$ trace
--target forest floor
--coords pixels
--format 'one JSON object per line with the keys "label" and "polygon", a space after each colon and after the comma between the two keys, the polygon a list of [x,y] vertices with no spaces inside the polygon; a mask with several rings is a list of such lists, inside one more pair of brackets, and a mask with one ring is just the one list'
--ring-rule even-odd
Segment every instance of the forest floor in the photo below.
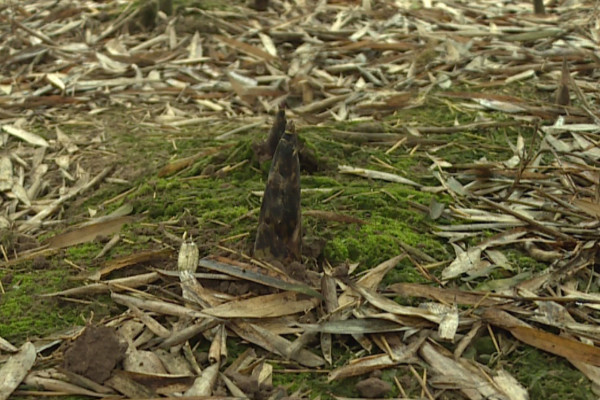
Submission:
{"label": "forest floor", "polygon": [[[597,399],[599,371],[597,240],[599,200],[598,15],[590,1],[552,4],[544,15],[534,14],[530,2],[497,2],[309,1],[275,1],[267,11],[255,11],[238,2],[175,1],[174,9],[119,1],[93,2],[53,9],[50,0],[1,6],[7,32],[3,40],[0,176],[0,398],[37,398],[48,395],[142,398],[185,395],[275,398],[291,395],[300,398]],[[252,259],[260,207],[272,162],[256,155],[256,144],[266,139],[279,106],[284,102],[301,144],[302,259],[293,266]],[[10,371],[21,377],[16,387],[1,379]]]}

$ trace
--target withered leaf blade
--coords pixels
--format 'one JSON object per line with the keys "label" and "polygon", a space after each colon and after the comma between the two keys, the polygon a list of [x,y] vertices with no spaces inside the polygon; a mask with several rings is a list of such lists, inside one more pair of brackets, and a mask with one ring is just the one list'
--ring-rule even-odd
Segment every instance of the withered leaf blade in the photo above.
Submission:
{"label": "withered leaf blade", "polygon": [[216,363],[203,370],[202,375],[196,378],[193,384],[185,393],[184,397],[193,396],[210,396],[215,385],[219,370],[219,363]]}
{"label": "withered leaf blade", "polygon": [[92,280],[99,280],[104,276],[116,271],[127,267],[133,265],[148,262],[167,259],[173,252],[171,249],[166,248],[164,249],[144,251],[138,253],[130,254],[107,261],[99,270],[91,274],[88,278]]}
{"label": "withered leaf blade", "polygon": [[284,280],[257,272],[243,266],[239,266],[221,261],[214,258],[206,257],[199,260],[199,266],[235,277],[279,289],[293,291],[322,299],[322,295],[318,292],[309,286],[300,282],[295,281],[290,278]]}
{"label": "withered leaf blade", "polygon": [[34,345],[30,342],[26,342],[21,348],[18,353],[10,357],[6,363],[0,369],[0,400],[5,400],[9,398],[11,394],[19,385],[23,380],[35,362],[36,356],[36,351]]}
{"label": "withered leaf blade", "polygon": [[147,285],[161,278],[158,272],[151,272],[149,273],[141,274],[123,278],[119,278],[98,283],[96,283],[55,292],[39,295],[42,297],[67,296],[77,296],[90,295],[99,293],[103,293],[111,291],[121,291],[129,289],[134,289],[138,287]]}
{"label": "withered leaf blade", "polygon": [[128,372],[132,372],[146,374],[166,374],[167,372],[164,368],[158,356],[150,351],[140,350],[130,347],[127,351],[123,360],[123,369]]}
{"label": "withered leaf blade", "polygon": [[422,185],[409,179],[403,177],[396,174],[361,168],[354,167],[346,165],[337,165],[340,173],[356,175],[359,176],[372,179],[378,179],[391,182],[395,182],[407,185],[414,186],[418,188],[422,187]]}
{"label": "withered leaf blade", "polygon": [[492,382],[489,381],[489,377],[483,373],[482,369],[460,358],[455,360],[452,354],[446,354],[445,349],[439,349],[426,341],[420,349],[420,354],[428,364],[432,366],[433,373],[445,382],[453,383],[470,399],[496,398],[500,399],[504,399],[508,398],[504,392]]}
{"label": "withered leaf blade", "polygon": [[186,375],[152,374],[147,374],[138,372],[124,371],[119,371],[119,374],[132,380],[150,389],[162,394],[171,392],[184,390],[190,387],[194,381],[194,377]]}
{"label": "withered leaf blade", "polygon": [[334,321],[327,321],[317,324],[311,324],[301,325],[305,330],[333,334],[357,334],[382,333],[406,330],[406,327],[394,322],[373,318],[364,318],[362,319],[358,319]]}
{"label": "withered leaf blade", "polygon": [[556,355],[596,366],[600,366],[600,349],[590,345],[565,337],[560,336],[534,328],[505,312],[495,309],[486,309],[483,314],[484,319],[492,324],[508,330],[519,340],[532,346]]}
{"label": "withered leaf blade", "polygon": [[406,345],[400,343],[396,344],[391,344],[389,350],[389,354],[381,354],[371,355],[355,360],[351,363],[335,369],[328,374],[328,381],[354,376],[360,375],[403,363],[415,363],[419,361],[415,355],[427,337],[426,335],[422,334],[410,343]]}
{"label": "withered leaf blade", "polygon": [[45,139],[38,135],[12,125],[3,125],[2,128],[4,131],[10,134],[27,142],[37,146],[48,147],[49,143]]}
{"label": "withered leaf blade", "polygon": [[490,306],[503,303],[507,301],[490,298],[489,295],[483,292],[471,292],[454,289],[444,289],[421,284],[407,283],[395,283],[386,288],[402,296],[420,297],[447,303],[453,303],[465,305],[469,305]]}
{"label": "withered leaf blade", "polygon": [[225,318],[264,318],[279,317],[307,311],[315,307],[320,300],[316,298],[303,298],[294,292],[283,292],[279,293],[260,296],[238,301],[234,301],[210,308],[203,309],[203,312],[214,317]]}
{"label": "withered leaf blade", "polygon": [[128,377],[124,371],[116,371],[106,382],[107,385],[113,388],[119,392],[130,398],[151,398],[155,397],[154,391]]}
{"label": "withered leaf blade", "polygon": [[101,221],[93,224],[82,226],[74,230],[52,237],[48,242],[49,247],[54,248],[63,248],[87,242],[94,240],[98,236],[106,236],[111,235],[120,231],[123,225],[131,221],[134,218],[127,216],[123,216],[115,218]]}
{"label": "withered leaf blade", "polygon": [[297,136],[292,123],[287,131],[281,138],[278,144],[274,155],[262,201],[254,250],[254,257],[264,259],[293,260],[299,261],[301,256],[302,237],[301,224],[300,193],[300,167],[297,146]]}
{"label": "withered leaf blade", "polygon": [[95,392],[73,384],[57,379],[41,377],[35,373],[31,373],[25,378],[24,383],[27,385],[40,388],[54,392],[59,392],[70,395],[79,395],[102,398],[107,396],[104,394]]}
{"label": "withered leaf blade", "polygon": [[15,353],[18,352],[18,348],[17,348],[14,346],[8,341],[1,337],[0,338],[0,350],[7,352]]}
{"label": "withered leaf blade", "polygon": [[[231,329],[238,335],[247,341],[255,344],[281,356],[286,357],[293,342],[289,341],[283,337],[275,334],[255,324],[248,323],[241,321],[236,321],[230,325]],[[291,359],[307,367],[318,367],[325,364],[325,360],[311,352],[305,349],[301,349],[295,354],[291,356]]]}

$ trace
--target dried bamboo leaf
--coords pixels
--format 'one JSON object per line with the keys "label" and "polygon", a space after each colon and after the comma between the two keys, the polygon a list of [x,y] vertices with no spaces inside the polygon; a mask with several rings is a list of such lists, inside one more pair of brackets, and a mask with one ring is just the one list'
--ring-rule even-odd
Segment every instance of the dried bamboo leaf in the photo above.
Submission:
{"label": "dried bamboo leaf", "polygon": [[[432,366],[433,371],[447,382],[453,382],[469,399],[483,399],[493,397],[514,399],[510,397],[503,390],[488,379],[481,369],[474,365],[463,359],[454,360],[452,356],[444,354],[430,343],[425,342],[420,350],[420,354],[428,364]],[[521,396],[525,389],[520,387],[518,391]],[[517,392],[513,388],[513,393]],[[514,397],[516,400],[520,397]]]}
{"label": "dried bamboo leaf", "polygon": [[203,312],[209,315],[220,318],[266,318],[279,317],[308,311],[317,306],[320,301],[318,298],[312,297],[307,298],[295,292],[288,291],[279,293],[254,297],[247,299],[234,301],[222,304],[218,306],[204,309]]}
{"label": "dried bamboo leaf", "polygon": [[519,340],[532,346],[559,356],[596,366],[600,366],[600,349],[577,341],[540,330],[529,326],[518,319],[503,311],[492,309],[488,309],[484,311],[483,316],[487,321],[495,325],[508,330]]}
{"label": "dried bamboo leaf", "polygon": [[250,281],[279,289],[297,292],[322,299],[322,295],[312,288],[302,283],[293,280],[289,278],[282,279],[282,276],[277,277],[273,277],[253,270],[252,266],[246,264],[240,265],[235,265],[240,263],[230,260],[222,258],[209,258],[207,257],[200,260],[199,265],[205,268],[227,274],[237,278]]}
{"label": "dried bamboo leaf", "polygon": [[108,236],[116,233],[120,231],[123,225],[133,220],[133,217],[121,216],[113,219],[103,220],[99,222],[86,225],[52,237],[47,243],[50,248],[58,249],[92,241],[98,236]]}
{"label": "dried bamboo leaf", "polygon": [[130,346],[125,355],[123,362],[123,370],[130,372],[137,372],[147,374],[165,374],[167,373],[157,355],[150,351],[144,351],[135,349]]}
{"label": "dried bamboo leaf", "polygon": [[460,247],[455,245],[454,247],[457,254],[456,259],[447,267],[442,272],[442,279],[447,280],[455,278],[465,273],[469,273],[482,268],[484,265],[482,262],[481,257],[482,249],[479,247],[475,247],[471,248],[466,251],[462,250]]}
{"label": "dried bamboo leaf", "polygon": [[401,364],[419,363],[416,353],[426,339],[426,335],[422,335],[417,338],[407,345],[402,344],[391,346],[391,354],[381,354],[373,355],[354,360],[348,365],[337,368],[332,371],[328,374],[328,381],[359,375]]}
{"label": "dried bamboo leaf", "polygon": [[13,185],[13,168],[12,163],[9,157],[2,155],[0,158],[0,193],[11,189]]}
{"label": "dried bamboo leaf", "polygon": [[421,297],[449,304],[454,303],[464,305],[471,305],[492,306],[504,303],[502,299],[496,299],[486,292],[474,292],[452,289],[444,289],[420,284],[404,283],[397,283],[385,288],[403,296]]}
{"label": "dried bamboo leaf", "polygon": [[150,398],[155,397],[155,392],[143,385],[138,383],[132,379],[127,376],[127,374],[122,371],[116,371],[116,373],[113,373],[109,379],[104,383],[113,388],[117,391],[121,393],[130,398]]}
{"label": "dried bamboo leaf", "polygon": [[13,125],[3,125],[2,128],[3,130],[11,135],[16,137],[27,142],[37,146],[48,147],[49,145],[45,139],[38,135],[17,127]]}
{"label": "dried bamboo leaf", "polygon": [[92,273],[86,278],[93,280],[99,280],[104,276],[124,268],[137,264],[167,259],[172,254],[172,250],[167,248],[163,249],[145,251],[138,253],[130,254],[107,261],[99,270]]}
{"label": "dried bamboo leaf", "polygon": [[362,296],[372,305],[385,311],[403,316],[410,316],[422,318],[438,324],[442,321],[442,317],[431,312],[425,309],[415,307],[403,306],[372,291],[359,285],[351,285],[352,289],[359,293]]}
{"label": "dried bamboo leaf", "polygon": [[217,35],[214,39],[220,40],[229,46],[237,49],[244,53],[257,58],[267,61],[271,62],[278,61],[278,58],[258,48],[243,42],[239,41],[235,39]]}
{"label": "dried bamboo leaf", "polygon": [[178,330],[173,329],[173,333],[160,344],[160,347],[166,349],[177,346],[198,335],[204,332],[217,326],[219,322],[216,319],[208,318],[195,323],[191,325]]}
{"label": "dried bamboo leaf", "polygon": [[207,316],[201,312],[178,305],[156,300],[146,300],[130,296],[118,294],[113,292],[110,297],[117,303],[127,306],[133,305],[141,309],[157,312],[157,313],[189,318],[204,318]]}
{"label": "dried bamboo leaf", "polygon": [[18,352],[18,349],[5,339],[1,337],[0,338],[0,350],[7,352],[15,353]]}
{"label": "dried bamboo leaf", "polygon": [[53,391],[70,395],[81,395],[102,398],[107,395],[103,393],[99,393],[62,381],[62,380],[46,378],[29,374],[23,383],[29,385],[42,388],[46,390]]}
{"label": "dried bamboo leaf", "polygon": [[184,397],[195,396],[211,396],[214,387],[219,373],[219,363],[217,362],[204,369],[201,376],[197,377],[194,382],[192,386],[184,393]]}
{"label": "dried bamboo leaf", "polygon": [[171,333],[168,329],[163,326],[151,316],[143,312],[133,305],[129,305],[130,309],[135,316],[144,323],[149,330],[156,335],[163,338],[170,337]]}
{"label": "dried bamboo leaf", "polygon": [[98,183],[106,177],[112,170],[114,166],[110,166],[105,168],[92,179],[88,181],[84,180],[78,181],[76,185],[70,188],[68,192],[57,199],[52,201],[49,205],[19,226],[18,230],[22,232],[30,230],[38,225],[46,218],[53,213],[64,203],[79,194],[84,192]]}
{"label": "dried bamboo leaf", "polygon": [[422,185],[401,176],[389,173],[366,169],[353,167],[345,165],[339,165],[338,168],[341,173],[350,174],[372,179],[379,179],[387,181],[400,183],[420,188],[422,187]]}
{"label": "dried bamboo leaf", "polygon": [[129,277],[110,280],[100,283],[92,284],[56,292],[40,295],[43,297],[68,296],[80,296],[101,293],[105,293],[111,291],[123,291],[129,289],[133,289],[150,284],[155,281],[160,279],[160,274],[156,272],[152,272],[150,273],[142,274]]}
{"label": "dried bamboo leaf", "polygon": [[0,368],[0,400],[5,400],[9,398],[12,393],[20,384],[27,375],[35,362],[36,356],[36,351],[34,345],[30,342],[26,342],[19,350],[17,353],[10,357],[6,363]]}
{"label": "dried bamboo leaf", "polygon": [[327,321],[316,324],[301,324],[300,326],[307,331],[335,334],[347,334],[351,335],[358,334],[383,333],[399,331],[403,331],[407,329],[406,327],[391,321],[373,318],[363,318],[358,319],[335,321]]}
{"label": "dried bamboo leaf", "polygon": [[189,376],[193,375],[192,369],[180,352],[172,353],[160,348],[153,351],[161,361],[168,373],[172,375]]}
{"label": "dried bamboo leaf", "polygon": [[227,358],[227,344],[226,346],[227,333],[224,325],[222,324],[217,327],[216,332],[210,346],[208,354],[208,358],[211,363],[218,363],[225,362]]}
{"label": "dried bamboo leaf", "polygon": [[[266,330],[261,328],[257,325],[240,321],[236,321],[231,326],[232,330],[243,339],[255,344],[281,356],[285,357],[292,343],[280,336],[273,334]],[[318,367],[326,363],[323,359],[309,351],[302,349],[292,359],[297,362],[308,367]]]}
{"label": "dried bamboo leaf", "polygon": [[[383,262],[374,268],[371,269],[355,283],[356,284],[369,289],[376,289],[383,279],[385,275],[403,259],[406,257],[406,254],[401,254],[392,258]],[[357,295],[349,288],[340,295],[338,302],[339,306],[344,308],[349,306],[357,301]]]}
{"label": "dried bamboo leaf", "polygon": [[83,388],[88,389],[94,392],[109,395],[116,394],[113,390],[105,386],[101,385],[86,377],[72,372],[66,369],[62,368],[57,368],[58,371],[66,376],[70,382],[74,384]]}

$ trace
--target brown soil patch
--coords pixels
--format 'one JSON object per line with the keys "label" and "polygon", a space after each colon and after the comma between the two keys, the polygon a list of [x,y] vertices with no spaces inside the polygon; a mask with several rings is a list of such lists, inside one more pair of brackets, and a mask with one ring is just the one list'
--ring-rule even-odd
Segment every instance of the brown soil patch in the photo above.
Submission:
{"label": "brown soil patch", "polygon": [[98,383],[102,383],[110,377],[112,371],[123,358],[127,349],[127,344],[120,339],[114,329],[100,326],[96,327],[91,326],[86,328],[82,334],[71,344],[64,354],[63,367],[69,371],[86,377]]}

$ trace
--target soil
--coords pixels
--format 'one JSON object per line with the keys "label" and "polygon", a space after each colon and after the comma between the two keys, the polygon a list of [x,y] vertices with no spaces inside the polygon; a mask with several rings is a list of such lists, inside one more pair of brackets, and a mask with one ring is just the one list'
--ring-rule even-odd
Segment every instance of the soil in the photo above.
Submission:
{"label": "soil", "polygon": [[390,384],[378,378],[372,377],[359,382],[356,385],[356,389],[362,397],[367,398],[380,398],[385,397],[387,393],[391,391],[392,388]]}
{"label": "soil", "polygon": [[258,399],[269,399],[274,389],[271,385],[260,385],[256,377],[252,376],[247,376],[237,372],[233,372],[228,375],[235,383],[249,398]]}
{"label": "soil", "polygon": [[43,256],[38,256],[33,259],[32,267],[35,269],[44,269],[51,265],[50,264],[47,258]]}
{"label": "soil", "polygon": [[21,234],[16,232],[7,231],[0,234],[0,243],[4,246],[5,250],[8,254],[19,253],[39,247],[38,241],[34,238],[25,234]]}
{"label": "soil", "polygon": [[101,384],[109,378],[113,370],[124,357],[127,349],[128,345],[120,339],[114,329],[108,327],[98,326],[99,327],[89,326],[84,331],[67,349],[64,354],[63,367],[67,370],[86,377],[96,382]]}

